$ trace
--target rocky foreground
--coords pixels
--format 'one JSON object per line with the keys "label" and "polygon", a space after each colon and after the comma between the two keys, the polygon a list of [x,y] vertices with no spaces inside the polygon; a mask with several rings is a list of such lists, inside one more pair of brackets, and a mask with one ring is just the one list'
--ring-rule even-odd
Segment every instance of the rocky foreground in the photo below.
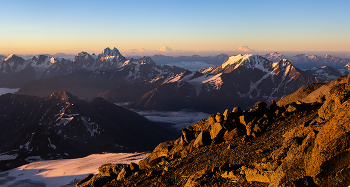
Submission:
{"label": "rocky foreground", "polygon": [[89,175],[75,186],[87,186],[238,186],[350,186],[350,76],[345,76],[324,84],[311,84],[304,86],[294,93],[273,104],[268,109],[266,103],[260,102],[256,103],[253,108],[247,111],[241,111],[239,107],[214,115],[182,130],[181,138],[159,144],[148,157],[137,164],[125,165],[106,164],[99,168],[99,173],[95,175]]}

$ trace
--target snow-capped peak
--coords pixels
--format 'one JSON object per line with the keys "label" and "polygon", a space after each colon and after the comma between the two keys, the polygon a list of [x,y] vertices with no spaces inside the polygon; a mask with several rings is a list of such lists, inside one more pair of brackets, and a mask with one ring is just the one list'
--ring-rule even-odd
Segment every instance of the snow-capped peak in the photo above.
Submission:
{"label": "snow-capped peak", "polygon": [[232,65],[236,65],[235,68],[242,62],[243,62],[248,59],[252,56],[254,55],[250,54],[240,54],[238,55],[232,56],[227,59],[221,66],[223,69],[227,66]]}
{"label": "snow-capped peak", "polygon": [[53,57],[51,57],[50,60],[51,64],[52,63],[58,62],[56,61],[58,60]]}
{"label": "snow-capped peak", "polygon": [[276,52],[273,52],[268,54],[270,56],[272,56],[278,57],[282,56],[280,53]]}
{"label": "snow-capped peak", "polygon": [[228,67],[233,67],[233,69],[243,66],[247,68],[255,68],[260,69],[264,71],[268,71],[271,69],[272,63],[272,62],[267,59],[263,57],[258,55],[246,54],[244,55],[240,54],[238,55],[229,57],[221,66],[222,69],[224,69]]}
{"label": "snow-capped peak", "polygon": [[14,56],[17,56],[15,54],[11,54],[4,60],[7,61]]}
{"label": "snow-capped peak", "polygon": [[113,57],[121,55],[118,49],[114,47],[112,51],[108,46],[106,49],[104,49],[103,53],[101,55],[105,57],[109,56],[113,56]]}

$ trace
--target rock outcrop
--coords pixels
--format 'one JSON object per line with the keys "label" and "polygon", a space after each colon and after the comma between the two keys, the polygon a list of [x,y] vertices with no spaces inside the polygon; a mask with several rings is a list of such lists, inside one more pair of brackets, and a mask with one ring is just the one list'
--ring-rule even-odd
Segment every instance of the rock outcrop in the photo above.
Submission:
{"label": "rock outcrop", "polygon": [[[324,187],[333,186],[337,187],[350,186],[350,76],[344,76],[326,84],[319,84],[309,85],[301,88],[295,93],[287,97],[276,104],[275,101],[268,109],[265,103],[258,102],[250,110],[242,111],[237,108],[220,113],[211,115],[206,119],[199,120],[197,124],[187,127],[182,131],[182,135],[179,139],[159,144],[148,157],[140,162],[138,172],[126,176],[121,180],[117,180],[116,176],[111,177],[104,185],[109,186],[245,186],[271,187],[290,186],[317,186]],[[97,174],[84,182],[100,181],[101,174]]]}

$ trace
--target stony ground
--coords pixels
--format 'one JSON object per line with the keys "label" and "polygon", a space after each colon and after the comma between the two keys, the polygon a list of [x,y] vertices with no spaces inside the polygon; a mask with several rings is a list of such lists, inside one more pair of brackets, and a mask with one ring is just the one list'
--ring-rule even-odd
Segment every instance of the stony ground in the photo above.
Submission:
{"label": "stony ground", "polygon": [[248,111],[242,111],[238,108],[213,115],[206,119],[201,120],[196,124],[183,129],[181,138],[159,144],[153,151],[150,156],[136,164],[128,165],[105,165],[100,167],[98,174],[88,176],[75,186],[213,186],[267,186],[271,187],[278,186],[348,186],[350,182],[350,99],[350,77],[341,77],[334,81],[323,85],[302,87],[298,93],[266,108],[266,104],[261,102],[256,103],[253,108]]}

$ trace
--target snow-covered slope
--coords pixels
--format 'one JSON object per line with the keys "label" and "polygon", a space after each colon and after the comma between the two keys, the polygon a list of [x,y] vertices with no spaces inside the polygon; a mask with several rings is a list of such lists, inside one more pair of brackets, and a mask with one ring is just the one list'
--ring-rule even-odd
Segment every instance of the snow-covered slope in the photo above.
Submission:
{"label": "snow-covered slope", "polygon": [[0,172],[0,186],[38,186],[55,187],[59,186],[72,187],[78,182],[84,178],[89,174],[96,174],[98,171],[98,169],[101,165],[109,163],[114,164],[124,164],[137,163],[141,160],[145,158],[150,154],[147,153],[108,153],[104,154],[94,154],[83,158],[42,161],[32,163],[28,164],[22,166],[5,172]]}

